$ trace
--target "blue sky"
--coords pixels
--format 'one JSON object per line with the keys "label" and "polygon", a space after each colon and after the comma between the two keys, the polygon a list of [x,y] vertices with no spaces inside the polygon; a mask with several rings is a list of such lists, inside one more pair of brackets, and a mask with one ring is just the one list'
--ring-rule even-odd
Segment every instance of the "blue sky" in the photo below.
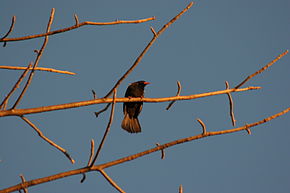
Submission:
{"label": "blue sky", "polygon": [[[80,21],[112,21],[118,19],[138,19],[156,16],[156,20],[148,23],[138,24],[106,26],[86,26],[66,33],[50,36],[48,44],[38,66],[72,71],[78,74],[74,76],[43,72],[36,72],[32,84],[20,104],[19,109],[87,100],[92,98],[91,89],[95,90],[98,97],[104,96],[119,78],[131,65],[152,37],[150,26],[157,30],[184,8],[191,1],[129,1],[77,0],[65,1],[13,1],[3,0],[0,9],[0,32],[1,36],[7,32],[13,15],[17,17],[15,28],[10,37],[16,37],[44,32],[46,27],[51,8],[56,9],[52,30],[74,25],[73,14],[77,14]],[[198,2],[184,15],[161,35],[132,74],[122,83],[118,90],[118,96],[122,98],[129,83],[139,80],[145,80],[152,83],[146,88],[146,97],[166,97],[175,95],[177,79],[182,83],[182,95],[194,94],[225,89],[224,81],[228,81],[232,87],[289,48],[290,38],[290,0],[256,0],[252,1],[226,0],[215,1],[205,0]],[[247,192],[279,193],[290,191],[290,154],[289,150],[290,123],[289,114],[252,129],[252,136],[244,132],[207,138],[176,146],[165,150],[166,156],[164,160],[160,160],[160,152],[149,155],[130,162],[107,169],[106,172],[127,192],[151,193],[166,192],[178,192],[178,188],[181,183],[185,192],[209,193],[214,192],[232,193]],[[40,139],[36,133],[18,117],[5,117],[0,119],[0,189],[16,184],[20,182],[19,174],[23,174],[27,180],[38,178],[82,167],[87,163],[92,138],[98,145],[108,121],[109,110],[96,119],[93,112],[102,108],[102,104],[82,108],[36,114],[26,116],[42,130],[45,135],[70,152],[76,163],[73,165],[59,152]],[[110,132],[99,159],[98,164],[110,161],[154,147],[156,142],[161,144],[177,139],[198,134],[202,131],[195,119],[200,118],[205,122],[209,131],[228,129],[232,128],[228,113],[229,109],[227,95],[223,95],[188,101],[176,102],[169,112],[165,110],[167,103],[154,104],[145,103],[139,119],[142,126],[142,134],[131,135],[122,130],[120,126],[123,117],[122,104],[117,104],[115,118]],[[263,90],[234,93],[235,111],[238,126],[257,121],[289,107],[290,56],[286,55],[269,69],[248,82],[245,86],[262,86]],[[30,188],[28,192],[118,192],[98,173],[89,173],[85,182],[80,185],[81,176],[74,176]],[[0,47],[0,65],[26,66],[36,58],[33,50],[41,48],[43,38],[17,42],[9,42],[5,48]],[[0,96],[2,101],[22,72],[16,71],[0,70]],[[12,105],[19,92],[9,100]]]}

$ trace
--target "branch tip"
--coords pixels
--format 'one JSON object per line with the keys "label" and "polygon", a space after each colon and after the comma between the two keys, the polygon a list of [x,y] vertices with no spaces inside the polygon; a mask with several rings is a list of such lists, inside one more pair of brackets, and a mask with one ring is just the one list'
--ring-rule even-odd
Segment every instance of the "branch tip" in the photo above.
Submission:
{"label": "branch tip", "polygon": [[75,26],[78,26],[79,24],[79,20],[77,14],[74,14],[75,24]]}
{"label": "branch tip", "polygon": [[[163,148],[161,150],[160,148],[161,154],[161,158],[162,160],[165,159],[165,152]],[[156,146],[159,147],[161,145],[158,143],[156,143]]]}
{"label": "branch tip", "polygon": [[203,131],[202,135],[206,135],[207,133],[206,129],[206,125],[204,123],[201,119],[197,119],[197,120],[202,127]]}
{"label": "branch tip", "polygon": [[[180,81],[177,81],[178,90],[177,91],[176,96],[180,96],[180,94],[182,87]],[[171,107],[175,102],[176,101],[171,101],[167,107],[166,110],[169,110]]]}

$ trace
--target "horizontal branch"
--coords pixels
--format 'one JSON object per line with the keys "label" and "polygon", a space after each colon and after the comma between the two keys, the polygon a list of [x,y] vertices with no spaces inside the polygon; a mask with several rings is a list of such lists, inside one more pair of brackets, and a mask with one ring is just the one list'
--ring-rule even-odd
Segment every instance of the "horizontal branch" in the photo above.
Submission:
{"label": "horizontal branch", "polygon": [[151,149],[128,156],[112,161],[102,164],[91,167],[86,167],[78,169],[68,171],[49,176],[28,181],[9,187],[0,191],[0,193],[6,193],[11,192],[30,187],[36,185],[63,178],[75,175],[89,172],[94,171],[100,171],[107,168],[127,162],[158,151],[180,144],[207,137],[212,136],[232,133],[247,130],[252,127],[254,127],[269,121],[285,114],[290,111],[290,107],[278,113],[256,122],[249,124],[245,125],[241,127],[225,130],[210,132],[203,133],[198,135],[188,137],[169,142]]}
{"label": "horizontal branch", "polygon": [[[9,116],[19,116],[28,114],[32,114],[51,111],[62,110],[66,109],[92,105],[97,104],[112,103],[114,99],[110,98],[99,98],[101,99],[96,99],[78,102],[69,103],[57,105],[46,106],[33,108],[23,109],[16,109],[4,110],[0,111],[0,117]],[[186,96],[178,96],[162,98],[116,98],[116,103],[131,102],[139,102],[156,103],[172,101],[177,100],[188,100],[205,97],[217,95],[225,94],[233,92],[240,92],[250,90],[254,90],[261,89],[261,87],[248,87],[246,88],[234,89],[229,89],[211,92],[199,94],[190,95]]]}
{"label": "horizontal branch", "polygon": [[[51,68],[37,67],[33,69],[39,71],[44,71],[58,73],[73,75],[77,74],[76,73],[68,71],[59,70]],[[27,67],[13,66],[5,66],[1,65],[0,68],[1,69],[16,70],[26,70]],[[30,67],[29,70],[31,70],[34,68]]]}
{"label": "horizontal branch", "polygon": [[19,41],[37,38],[43,37],[65,32],[70,31],[83,26],[88,25],[107,25],[126,24],[134,24],[141,23],[153,20],[155,20],[155,17],[152,17],[143,19],[135,20],[118,20],[110,22],[96,22],[86,21],[81,23],[77,23],[74,25],[73,26],[57,30],[41,34],[32,35],[28,36],[13,38],[6,38],[0,39],[0,42],[4,42]]}

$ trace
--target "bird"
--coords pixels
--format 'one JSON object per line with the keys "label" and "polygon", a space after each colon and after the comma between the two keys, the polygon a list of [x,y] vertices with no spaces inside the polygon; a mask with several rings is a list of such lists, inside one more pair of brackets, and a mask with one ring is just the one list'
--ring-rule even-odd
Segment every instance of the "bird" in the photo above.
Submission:
{"label": "bird", "polygon": [[[124,102],[123,104],[123,108],[124,118],[122,122],[121,127],[125,130],[130,133],[137,133],[141,132],[141,127],[138,118],[138,116],[142,110],[143,104],[143,102]],[[142,81],[138,81],[130,84],[127,89],[125,95],[125,97],[132,98],[144,97],[144,89],[146,85],[150,84],[150,83],[143,80]]]}

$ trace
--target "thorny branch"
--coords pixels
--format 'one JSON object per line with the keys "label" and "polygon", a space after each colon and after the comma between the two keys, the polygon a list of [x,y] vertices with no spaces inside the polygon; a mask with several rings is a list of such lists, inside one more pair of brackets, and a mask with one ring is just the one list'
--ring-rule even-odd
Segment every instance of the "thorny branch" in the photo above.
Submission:
{"label": "thorny branch", "polygon": [[109,162],[103,164],[95,165],[91,167],[86,167],[68,171],[45,177],[33,180],[18,184],[2,190],[0,190],[0,193],[6,193],[16,191],[25,188],[51,181],[59,179],[70,176],[76,175],[93,171],[98,171],[133,160],[158,151],[180,144],[207,137],[232,133],[242,131],[262,124],[279,117],[289,112],[290,111],[290,107],[278,113],[263,119],[259,121],[236,128],[225,130],[208,132],[193,136],[172,141],[145,151],[141,152]]}

